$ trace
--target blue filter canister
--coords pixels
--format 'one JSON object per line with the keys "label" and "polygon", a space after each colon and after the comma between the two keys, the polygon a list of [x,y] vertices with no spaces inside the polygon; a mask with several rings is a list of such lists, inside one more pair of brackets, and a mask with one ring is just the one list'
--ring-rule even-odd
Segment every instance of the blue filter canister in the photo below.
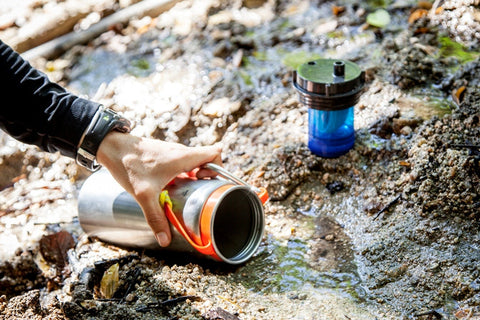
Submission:
{"label": "blue filter canister", "polygon": [[354,63],[346,60],[332,59],[319,59],[304,63],[293,73],[293,84],[299,95],[299,99],[302,104],[308,107],[308,118],[309,134],[308,147],[314,154],[328,158],[338,157],[348,152],[353,146],[355,141],[354,120],[354,106],[358,101],[363,89],[365,81],[365,73]]}

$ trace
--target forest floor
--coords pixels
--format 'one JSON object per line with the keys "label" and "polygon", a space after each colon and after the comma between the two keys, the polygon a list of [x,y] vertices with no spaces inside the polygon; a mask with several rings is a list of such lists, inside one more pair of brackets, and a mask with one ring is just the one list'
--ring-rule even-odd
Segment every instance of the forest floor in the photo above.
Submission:
{"label": "forest floor", "polygon": [[[270,200],[264,205],[266,224],[265,235],[257,253],[247,262],[235,267],[184,254],[121,248],[86,236],[77,219],[77,194],[90,173],[58,154],[48,154],[1,135],[0,160],[0,319],[431,319],[480,319],[480,12],[479,1],[367,1],[245,0],[241,1],[185,0],[158,16],[131,19],[127,24],[117,24],[85,45],[76,45],[56,58],[31,60],[32,64],[71,91],[119,111],[134,122],[133,134],[196,146],[222,143],[224,167],[250,184],[268,189]],[[346,155],[332,159],[317,157],[307,148],[308,130],[307,108],[299,103],[292,81],[292,72],[299,64],[318,58],[346,59],[355,62],[366,74],[366,87],[355,108],[355,145]],[[70,25],[57,17],[71,17],[70,29],[82,30],[109,14],[132,5],[129,1],[29,1],[0,1],[0,38],[21,52],[29,50],[38,29]],[[112,266],[118,266],[118,279],[108,276]]]}

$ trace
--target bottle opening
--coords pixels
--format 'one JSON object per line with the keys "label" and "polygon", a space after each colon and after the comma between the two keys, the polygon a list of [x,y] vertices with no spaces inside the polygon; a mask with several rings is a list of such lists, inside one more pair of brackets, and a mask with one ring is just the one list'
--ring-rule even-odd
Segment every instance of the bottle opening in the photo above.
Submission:
{"label": "bottle opening", "polygon": [[218,255],[231,263],[241,263],[251,257],[258,247],[262,238],[264,225],[262,204],[256,195],[250,190],[243,188],[232,188],[222,199],[216,209],[213,224],[213,234],[212,239]]}

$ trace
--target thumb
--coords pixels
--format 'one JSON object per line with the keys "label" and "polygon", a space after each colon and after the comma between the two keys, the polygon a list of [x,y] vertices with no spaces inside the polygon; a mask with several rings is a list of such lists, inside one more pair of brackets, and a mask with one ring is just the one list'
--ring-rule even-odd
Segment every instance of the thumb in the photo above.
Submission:
{"label": "thumb", "polygon": [[221,148],[218,146],[203,146],[199,147],[193,147],[188,151],[187,156],[186,163],[190,170],[183,170],[185,171],[189,171],[206,163],[213,162],[217,164],[221,165]]}
{"label": "thumb", "polygon": [[139,203],[142,209],[147,222],[151,228],[154,233],[156,239],[160,246],[165,247],[169,245],[171,241],[170,225],[158,200],[158,197],[151,197],[151,199],[143,201],[145,203]]}

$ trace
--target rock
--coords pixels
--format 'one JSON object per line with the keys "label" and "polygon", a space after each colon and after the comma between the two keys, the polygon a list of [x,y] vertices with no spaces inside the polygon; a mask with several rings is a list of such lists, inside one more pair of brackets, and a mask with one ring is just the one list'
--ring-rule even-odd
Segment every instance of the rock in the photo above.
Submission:
{"label": "rock", "polygon": [[204,316],[206,320],[241,320],[238,317],[226,311],[219,307],[216,308],[207,312]]}

